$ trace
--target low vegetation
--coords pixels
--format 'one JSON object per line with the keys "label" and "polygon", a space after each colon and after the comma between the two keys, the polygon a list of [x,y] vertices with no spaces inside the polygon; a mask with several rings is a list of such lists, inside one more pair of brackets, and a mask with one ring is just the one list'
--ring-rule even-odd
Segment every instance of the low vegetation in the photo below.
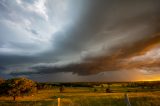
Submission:
{"label": "low vegetation", "polygon": [[[24,78],[14,78],[16,79],[11,79],[4,81],[0,85],[1,96],[0,99],[0,106],[57,106],[57,98],[61,98],[61,106],[124,106],[126,105],[125,101],[124,94],[127,93],[132,106],[160,106],[160,82],[126,82],[108,83],[104,82],[94,83],[45,83],[36,83],[28,79]],[[5,88],[8,93],[7,94],[3,94],[2,92],[4,87],[3,87],[5,84]],[[13,101],[13,96],[15,96],[11,94],[16,94],[16,101]],[[11,84],[12,86],[9,90],[8,86]],[[10,95],[9,91],[10,92],[13,91]],[[16,87],[16,92],[13,88],[15,89]]]}

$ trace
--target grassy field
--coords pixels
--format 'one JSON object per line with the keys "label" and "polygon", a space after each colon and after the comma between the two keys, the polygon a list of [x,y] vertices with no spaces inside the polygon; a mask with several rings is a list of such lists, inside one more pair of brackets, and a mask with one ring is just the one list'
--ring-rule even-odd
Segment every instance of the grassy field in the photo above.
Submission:
{"label": "grassy field", "polygon": [[[58,97],[61,98],[61,106],[126,106],[126,104],[124,98],[124,94],[127,93],[129,98],[132,105],[133,106],[160,106],[160,91],[159,89],[155,89],[149,90],[150,89],[132,88],[127,87],[125,88],[118,85],[111,85],[112,93],[105,93],[105,87],[103,88],[98,86],[93,88],[89,87],[65,87],[65,89],[63,93],[61,93],[59,92],[59,88],[55,88],[48,90],[39,90],[38,93],[31,96],[19,97],[17,98],[16,102],[12,101],[12,98],[10,97],[0,97],[0,106],[57,106],[57,99]],[[95,91],[96,88],[96,93]]]}

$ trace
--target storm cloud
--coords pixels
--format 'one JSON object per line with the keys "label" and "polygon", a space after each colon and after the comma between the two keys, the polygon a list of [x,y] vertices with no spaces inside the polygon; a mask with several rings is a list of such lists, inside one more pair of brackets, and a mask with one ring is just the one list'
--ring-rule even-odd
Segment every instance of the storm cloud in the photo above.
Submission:
{"label": "storm cloud", "polygon": [[[93,0],[84,0],[80,1],[68,0],[64,1],[52,0],[38,0],[34,1],[18,0],[10,2],[2,0],[0,3],[0,13],[1,11],[0,20],[0,66],[5,67],[3,71],[5,73],[12,76],[26,75],[30,77],[47,74],[71,73],[74,75],[83,76],[98,75],[103,72],[108,73],[120,71],[122,75],[124,70],[131,72],[135,70],[141,72],[141,70],[145,70],[147,72],[154,71],[158,72],[160,61],[159,63],[160,54],[159,56],[160,31],[160,4],[159,0],[136,0],[132,1],[124,0],[103,0],[99,1]],[[115,75],[111,74],[109,75],[113,76]]]}

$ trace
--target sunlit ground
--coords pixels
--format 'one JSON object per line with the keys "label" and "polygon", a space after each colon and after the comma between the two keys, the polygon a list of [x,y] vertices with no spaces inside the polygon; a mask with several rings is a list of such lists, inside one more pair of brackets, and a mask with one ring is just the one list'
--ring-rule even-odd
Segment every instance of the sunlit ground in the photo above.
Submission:
{"label": "sunlit ground", "polygon": [[[11,97],[0,97],[0,106],[57,106],[57,98],[61,98],[61,106],[124,106],[126,105],[124,97],[124,94],[127,93],[132,106],[159,106],[160,104],[160,89],[143,89],[139,88],[123,87],[117,84],[113,84],[115,85],[111,85],[111,87],[112,93],[106,93],[105,90],[105,86],[104,88],[97,86],[94,88],[88,87],[82,87],[84,88],[76,87],[65,87],[65,89],[63,93],[59,93],[59,88],[56,87],[52,89],[46,90],[39,90],[37,94],[31,95],[33,96],[18,97],[16,102],[13,102]],[[96,88],[97,90],[95,93],[94,89]]]}

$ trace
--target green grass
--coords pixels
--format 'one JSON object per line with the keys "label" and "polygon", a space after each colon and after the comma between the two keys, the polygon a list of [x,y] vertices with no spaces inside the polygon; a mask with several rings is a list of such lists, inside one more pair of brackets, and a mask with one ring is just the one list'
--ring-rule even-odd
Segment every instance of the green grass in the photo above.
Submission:
{"label": "green grass", "polygon": [[[58,88],[53,89],[49,90],[41,90],[36,94],[31,96],[19,97],[17,98],[16,102],[13,102],[11,97],[0,97],[0,106],[57,106],[57,98],[60,97],[61,99],[61,106],[126,106],[126,104],[124,98],[124,94],[127,92],[128,95],[129,98],[132,105],[133,106],[160,106],[160,91],[158,90],[153,90],[151,91],[146,89],[145,92],[142,89],[138,88],[123,88],[119,86],[114,86],[110,88],[114,91],[111,93],[105,93],[105,89],[99,88],[101,87],[95,87],[99,90],[96,92],[94,92],[93,88],[74,88],[70,87],[66,88],[65,89],[64,93],[59,93],[59,92]],[[131,91],[129,92],[126,91],[129,90]],[[136,93],[135,91],[136,89]]]}

